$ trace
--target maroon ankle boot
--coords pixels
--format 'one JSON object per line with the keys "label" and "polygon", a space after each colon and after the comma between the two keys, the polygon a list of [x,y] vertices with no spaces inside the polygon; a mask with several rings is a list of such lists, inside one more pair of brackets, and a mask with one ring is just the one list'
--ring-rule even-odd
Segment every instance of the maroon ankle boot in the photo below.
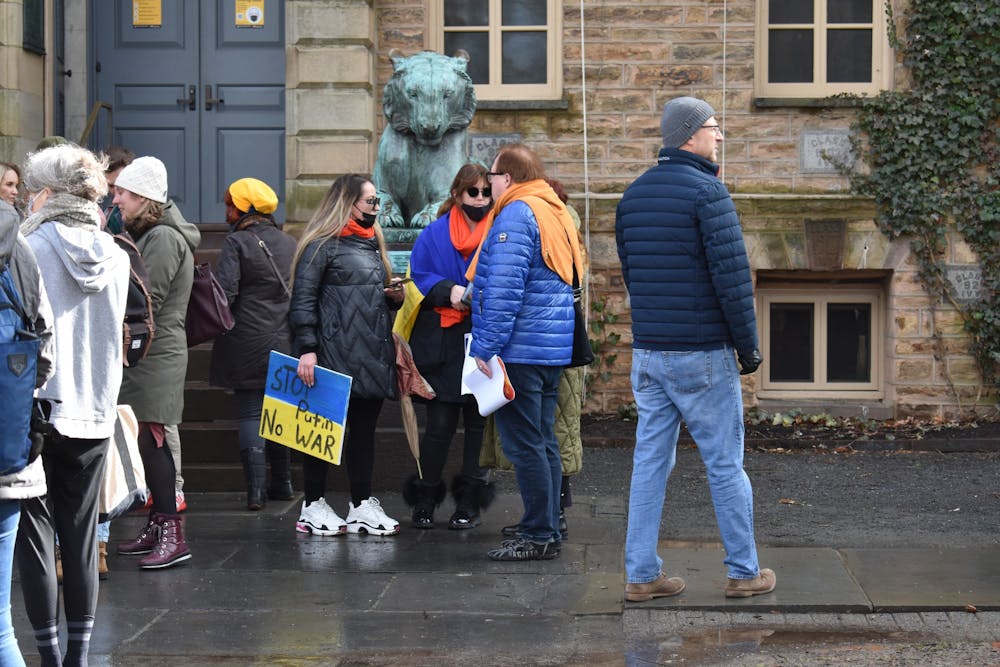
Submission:
{"label": "maroon ankle boot", "polygon": [[146,526],[142,530],[137,537],[125,542],[122,542],[117,545],[117,553],[121,555],[139,555],[151,553],[158,540],[159,534],[159,525],[155,522],[153,513],[150,513]]}
{"label": "maroon ankle boot", "polygon": [[140,561],[140,568],[145,569],[160,569],[173,566],[191,558],[191,554],[183,535],[182,526],[182,520],[179,515],[155,514],[154,519],[159,525],[159,539],[152,551]]}

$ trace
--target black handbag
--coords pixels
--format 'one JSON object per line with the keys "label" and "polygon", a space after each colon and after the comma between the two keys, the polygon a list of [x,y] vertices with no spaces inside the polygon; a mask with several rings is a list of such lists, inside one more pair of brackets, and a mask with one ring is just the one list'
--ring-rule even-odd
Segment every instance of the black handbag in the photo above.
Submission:
{"label": "black handbag", "polygon": [[226,295],[214,275],[208,262],[194,266],[194,278],[185,323],[188,347],[192,347],[215,338],[231,330],[235,323]]}
{"label": "black handbag", "polygon": [[582,304],[582,289],[579,284],[579,280],[574,263],[573,287],[574,307],[574,332],[571,362],[566,366],[570,368],[589,365],[594,362],[595,356],[590,341]]}

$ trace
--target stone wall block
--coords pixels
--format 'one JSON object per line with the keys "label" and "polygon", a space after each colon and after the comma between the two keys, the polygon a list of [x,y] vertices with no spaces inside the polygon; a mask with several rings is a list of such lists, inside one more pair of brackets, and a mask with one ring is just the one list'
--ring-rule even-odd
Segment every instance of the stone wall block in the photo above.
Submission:
{"label": "stone wall block", "polygon": [[956,385],[976,385],[981,383],[982,379],[979,368],[974,359],[970,357],[951,357],[946,360],[947,369],[951,382]]}
{"label": "stone wall block", "polygon": [[289,91],[288,125],[286,130],[289,135],[299,134],[305,131],[315,131],[363,133],[370,133],[374,109],[374,102],[368,90],[352,89],[302,90]]}
{"label": "stone wall block", "polygon": [[956,234],[949,235],[950,255],[951,263],[956,264],[979,265],[979,257],[969,244],[963,238]]}
{"label": "stone wall block", "polygon": [[[627,85],[641,87],[667,88],[671,87],[678,88],[695,85],[707,85],[713,82],[714,68],[710,65],[691,64],[687,65],[630,65],[625,66],[625,81]],[[681,94],[689,94],[689,91],[675,91],[670,97],[675,97]]]}
{"label": "stone wall block", "polygon": [[295,45],[305,41],[315,41],[326,42],[336,40],[353,40],[370,43],[373,32],[373,17],[370,2],[353,0],[318,0],[305,2],[291,2],[287,4],[286,13],[288,24],[286,31],[286,44]]}
{"label": "stone wall block", "polygon": [[932,361],[928,359],[909,359],[905,360],[896,360],[894,365],[895,369],[894,374],[894,380],[899,383],[908,383],[931,382],[932,378]]}
{"label": "stone wall block", "polygon": [[965,336],[964,320],[959,312],[952,310],[937,310],[934,315],[934,324],[941,336]]}
{"label": "stone wall block", "polygon": [[920,323],[920,315],[919,311],[909,311],[897,310],[892,317],[892,329],[894,334],[899,337],[908,337],[919,336],[921,332]]}
{"label": "stone wall block", "polygon": [[369,49],[362,45],[352,44],[339,44],[320,46],[298,46],[289,50],[287,65],[287,87],[292,89],[297,88],[302,84],[319,84],[330,83],[363,86],[371,85],[371,55]]}
{"label": "stone wall block", "polygon": [[613,238],[606,234],[594,234],[594,229],[595,225],[591,224],[591,241],[589,255],[591,266],[597,268],[610,268],[620,271],[620,263],[617,251],[617,246]]}
{"label": "stone wall block", "polygon": [[287,176],[294,179],[327,178],[331,180],[340,174],[349,173],[371,173],[373,166],[371,162],[371,141],[362,137],[355,138],[334,136],[310,136],[290,137],[289,158],[287,163],[290,171]]}

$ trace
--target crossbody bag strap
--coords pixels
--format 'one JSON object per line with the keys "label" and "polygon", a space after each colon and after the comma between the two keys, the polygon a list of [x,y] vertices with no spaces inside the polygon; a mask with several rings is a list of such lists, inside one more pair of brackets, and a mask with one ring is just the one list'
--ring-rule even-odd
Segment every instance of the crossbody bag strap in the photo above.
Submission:
{"label": "crossbody bag strap", "polygon": [[287,297],[291,298],[291,291],[277,266],[269,249],[261,238],[254,232],[250,230],[247,230],[250,234],[254,236],[260,247],[264,252],[276,276],[280,282],[284,290]]}

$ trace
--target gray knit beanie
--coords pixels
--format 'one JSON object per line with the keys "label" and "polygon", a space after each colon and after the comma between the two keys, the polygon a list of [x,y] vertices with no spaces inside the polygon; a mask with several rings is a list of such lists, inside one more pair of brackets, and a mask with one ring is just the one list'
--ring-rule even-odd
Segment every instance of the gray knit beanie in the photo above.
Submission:
{"label": "gray knit beanie", "polygon": [[663,110],[660,126],[664,147],[671,148],[678,148],[689,140],[697,130],[711,117],[715,115],[713,108],[705,102],[696,98],[686,96],[673,99],[666,103]]}
{"label": "gray knit beanie", "polygon": [[123,168],[116,179],[116,186],[156,202],[163,204],[167,203],[167,172],[165,166],[159,159],[149,156],[145,156],[134,159],[132,163]]}

